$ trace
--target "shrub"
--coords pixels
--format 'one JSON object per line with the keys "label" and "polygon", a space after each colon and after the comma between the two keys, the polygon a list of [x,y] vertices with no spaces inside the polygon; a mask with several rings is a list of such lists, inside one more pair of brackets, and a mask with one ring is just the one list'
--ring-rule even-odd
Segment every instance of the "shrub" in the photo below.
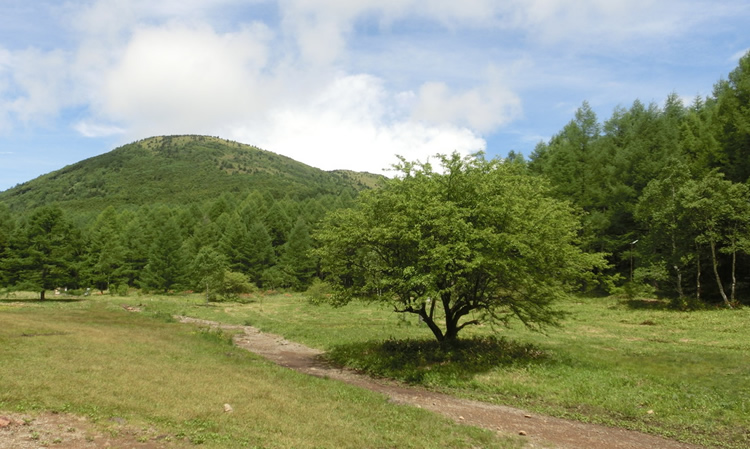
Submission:
{"label": "shrub", "polygon": [[225,300],[234,300],[238,299],[240,294],[251,293],[253,288],[247,276],[239,272],[225,271],[220,290],[221,297]]}
{"label": "shrub", "polygon": [[325,282],[317,278],[315,278],[310,286],[306,291],[306,295],[310,303],[317,304],[324,302],[328,298],[332,292],[331,290],[331,286]]}

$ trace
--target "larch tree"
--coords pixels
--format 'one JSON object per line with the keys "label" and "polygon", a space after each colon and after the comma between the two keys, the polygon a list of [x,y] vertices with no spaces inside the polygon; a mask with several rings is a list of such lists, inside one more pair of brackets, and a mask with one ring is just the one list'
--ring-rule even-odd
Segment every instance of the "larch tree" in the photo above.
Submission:
{"label": "larch tree", "polygon": [[45,299],[45,291],[65,286],[73,280],[73,272],[75,268],[75,246],[79,240],[71,223],[66,220],[61,209],[53,206],[45,206],[38,209],[25,221],[18,228],[12,245],[11,256],[9,261],[10,275],[15,281],[18,288],[29,289],[39,292],[41,301]]}

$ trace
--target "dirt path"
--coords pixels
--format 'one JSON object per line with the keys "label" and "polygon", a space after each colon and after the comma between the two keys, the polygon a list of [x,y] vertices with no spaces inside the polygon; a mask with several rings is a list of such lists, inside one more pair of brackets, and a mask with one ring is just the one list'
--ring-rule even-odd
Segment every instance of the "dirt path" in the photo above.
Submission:
{"label": "dirt path", "polygon": [[251,326],[229,325],[186,317],[177,317],[181,322],[232,330],[243,331],[235,336],[234,341],[237,346],[260,355],[280,365],[306,374],[338,380],[387,395],[393,402],[412,405],[444,415],[457,422],[493,430],[501,434],[524,435],[528,440],[527,448],[585,449],[643,449],[647,448],[670,449],[700,449],[700,447],[633,431],[537,415],[518,409],[459,398],[381,379],[376,379],[350,371],[329,366],[320,359],[322,351],[289,341],[278,335],[263,332]]}

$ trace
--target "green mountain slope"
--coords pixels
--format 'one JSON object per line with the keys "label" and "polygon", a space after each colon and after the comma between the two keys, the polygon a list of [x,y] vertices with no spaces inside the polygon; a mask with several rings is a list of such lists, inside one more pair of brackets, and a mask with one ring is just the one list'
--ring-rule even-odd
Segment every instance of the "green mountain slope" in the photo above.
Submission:
{"label": "green mountain slope", "polygon": [[43,205],[54,203],[65,209],[81,212],[98,212],[112,204],[115,208],[151,204],[179,205],[199,202],[216,197],[226,192],[237,194],[256,190],[276,198],[288,197],[302,199],[323,194],[337,194],[346,189],[360,190],[374,186],[380,176],[346,171],[328,172],[303,164],[292,159],[251,146],[208,136],[165,136],[146,139],[123,146],[105,154],[90,158],[45,175],[0,193],[0,201],[6,203],[14,212],[25,212]]}

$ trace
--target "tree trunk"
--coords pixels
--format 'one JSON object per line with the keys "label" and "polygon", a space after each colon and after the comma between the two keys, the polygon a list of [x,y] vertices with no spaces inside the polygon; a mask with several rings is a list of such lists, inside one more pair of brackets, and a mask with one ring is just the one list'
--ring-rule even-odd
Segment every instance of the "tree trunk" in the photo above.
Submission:
{"label": "tree trunk", "polygon": [[434,335],[438,342],[444,342],[445,337],[442,331],[439,327],[430,316],[428,316],[423,306],[418,314],[427,325]]}
{"label": "tree trunk", "polygon": [[730,298],[731,299],[731,303],[735,303],[736,297],[736,252],[737,254],[736,247],[736,237],[733,233],[732,240],[732,263],[731,274],[732,278]]}
{"label": "tree trunk", "polygon": [[710,244],[712,259],[712,265],[715,276],[720,294],[724,302],[727,307],[732,308],[732,306],[728,299],[722,284],[718,270],[718,262],[716,257],[715,242],[711,239]]}
{"label": "tree trunk", "polygon": [[[677,263],[672,266],[676,272],[677,283],[676,288],[678,296],[681,301],[684,297],[684,294],[682,286],[682,274],[680,269]],[[672,257],[675,258],[677,257],[677,252],[676,239],[674,233],[671,233]]]}
{"label": "tree trunk", "polygon": [[684,292],[682,286],[682,275],[681,271],[677,265],[674,265],[674,268],[677,274],[676,276],[677,278],[677,289],[678,297],[681,299],[685,298],[684,297]]}
{"label": "tree trunk", "polygon": [[697,268],[696,281],[696,297],[698,303],[701,299],[701,280],[700,282],[701,275],[700,254],[698,245],[696,242],[696,264]]}
{"label": "tree trunk", "polygon": [[43,301],[45,300],[45,290],[43,290],[45,289],[41,290],[40,295],[40,300]]}

